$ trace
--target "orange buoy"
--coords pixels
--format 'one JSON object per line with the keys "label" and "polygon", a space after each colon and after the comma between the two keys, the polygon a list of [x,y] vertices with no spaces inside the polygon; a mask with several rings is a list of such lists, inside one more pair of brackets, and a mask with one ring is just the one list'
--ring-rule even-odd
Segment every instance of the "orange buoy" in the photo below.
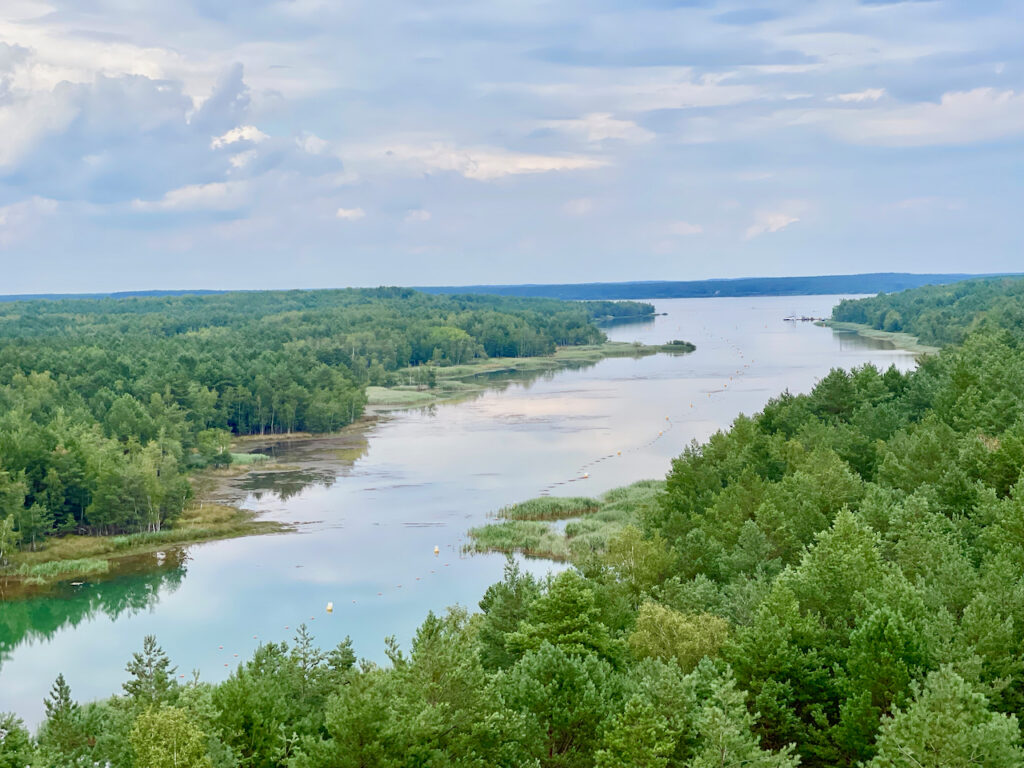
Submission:
{"label": "orange buoy", "polygon": [[434,552],[435,556],[439,555],[439,547],[437,546],[434,547]]}

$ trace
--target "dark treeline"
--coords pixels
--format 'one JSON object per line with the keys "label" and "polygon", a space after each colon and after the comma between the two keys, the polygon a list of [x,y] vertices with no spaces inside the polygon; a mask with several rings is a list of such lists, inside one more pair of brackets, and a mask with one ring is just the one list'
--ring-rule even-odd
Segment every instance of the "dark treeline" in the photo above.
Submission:
{"label": "dark treeline", "polygon": [[[663,493],[637,510],[638,527],[627,527],[602,550],[579,555],[573,569],[540,581],[510,566],[503,581],[488,588],[477,614],[454,609],[442,617],[428,615],[407,652],[388,642],[389,666],[356,662],[348,643],[322,653],[301,630],[294,644],[265,644],[222,684],[179,683],[153,640],[129,665],[124,693],[108,701],[79,706],[60,677],[47,701],[47,718],[34,742],[13,717],[7,719],[12,765],[223,766],[313,768],[483,766],[710,768],[714,766],[911,768],[972,765],[1007,768],[1024,765],[1019,719],[1024,712],[1024,344],[1017,330],[989,326],[906,374],[867,367],[830,373],[807,395],[785,394],[675,459]],[[163,756],[180,744],[175,763]]]}
{"label": "dark treeline", "polygon": [[331,432],[353,421],[363,413],[366,385],[395,383],[402,369],[464,363],[493,356],[525,357],[552,353],[558,345],[596,344],[606,338],[591,320],[619,314],[652,313],[651,305],[466,296],[430,296],[407,289],[383,288],[370,290],[266,292],[108,299],[19,302],[0,305],[0,565],[14,544],[35,548],[45,534],[75,532],[106,533],[159,529],[180,514],[192,490],[182,472],[190,465],[230,462],[230,436],[300,431]]}
{"label": "dark treeline", "polygon": [[545,297],[572,300],[688,298],[813,295],[818,294],[871,294],[901,291],[927,285],[959,282],[973,276],[957,274],[865,273],[867,274],[778,277],[760,277],[682,281],[657,281],[560,284],[482,285],[455,287],[438,286],[418,288],[425,292],[437,294],[467,293],[527,297]]}
{"label": "dark treeline", "polygon": [[1024,330],[1024,279],[1016,278],[964,281],[953,285],[940,285],[859,300],[845,300],[835,307],[832,316],[834,320],[864,324],[878,330],[908,333],[918,337],[922,342],[939,346],[961,343],[970,332],[983,327],[1007,328],[1019,332]]}

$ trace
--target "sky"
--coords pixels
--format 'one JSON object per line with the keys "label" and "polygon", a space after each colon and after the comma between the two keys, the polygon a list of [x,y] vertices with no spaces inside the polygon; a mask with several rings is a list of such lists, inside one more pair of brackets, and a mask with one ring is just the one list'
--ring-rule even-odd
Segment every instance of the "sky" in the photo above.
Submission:
{"label": "sky", "polygon": [[762,0],[4,0],[0,7],[0,294],[196,288],[273,288],[640,280],[889,271],[974,273],[1024,270],[1021,208],[1024,188],[1024,3],[1019,0]]}

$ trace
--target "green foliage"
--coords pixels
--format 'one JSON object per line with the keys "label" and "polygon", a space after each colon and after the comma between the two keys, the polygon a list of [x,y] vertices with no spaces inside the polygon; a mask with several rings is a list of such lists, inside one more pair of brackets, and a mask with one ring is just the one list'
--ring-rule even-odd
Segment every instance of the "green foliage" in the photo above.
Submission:
{"label": "green foliage", "polygon": [[530,604],[526,617],[508,638],[507,645],[514,653],[535,650],[545,643],[572,655],[596,655],[616,663],[622,656],[622,643],[612,638],[606,625],[601,622],[594,590],[578,572],[570,570],[558,575],[548,583],[546,591]]}
{"label": "green foliage", "polygon": [[603,748],[596,752],[596,768],[618,768],[622,766],[632,766],[636,768],[666,768],[675,748],[675,740],[667,724],[652,704],[634,695],[627,703],[623,712],[613,718],[605,735]]}
{"label": "green foliage", "polygon": [[189,467],[230,465],[233,435],[336,431],[361,416],[368,385],[394,384],[406,379],[429,385],[436,380],[435,368],[494,356],[527,357],[551,354],[557,346],[601,343],[605,336],[592,322],[593,316],[654,310],[647,305],[601,303],[592,307],[553,300],[469,296],[435,297],[406,289],[384,288],[369,290],[269,292],[18,302],[0,305],[0,555],[1,566],[16,546],[36,550],[47,536],[71,533],[114,534],[159,530],[178,519],[193,492],[185,474]]}
{"label": "green foliage", "polygon": [[174,675],[177,667],[171,667],[169,658],[156,642],[155,636],[149,635],[144,637],[143,651],[134,653],[125,670],[130,674],[129,680],[122,685],[124,691],[137,707],[148,708],[174,702],[178,693]]}
{"label": "green foliage", "polygon": [[636,620],[636,627],[627,640],[634,657],[643,658],[674,659],[685,672],[695,668],[702,658],[715,656],[728,637],[729,625],[723,618],[709,614],[687,615],[648,601],[640,607]]}
{"label": "green foliage", "polygon": [[[301,627],[294,644],[264,644],[221,685],[174,685],[166,660],[151,639],[132,663],[125,697],[79,708],[61,677],[48,698],[36,763],[60,765],[89,761],[133,768],[131,734],[140,713],[184,712],[158,723],[195,746],[195,760],[233,768],[437,767],[656,766],[660,768],[840,767],[1015,766],[1024,764],[1018,722],[1024,711],[1024,355],[1013,308],[966,301],[1012,293],[1013,285],[947,288],[983,315],[963,343],[925,360],[914,373],[864,368],[829,373],[808,395],[784,394],[678,457],[664,483],[649,481],[591,499],[533,501],[510,508],[508,519],[476,536],[502,548],[553,552],[575,566],[541,581],[508,562],[503,580],[487,589],[475,616],[460,609],[426,617],[407,652],[390,639],[387,666],[356,662],[349,643],[324,653]],[[202,378],[203,388],[169,389],[162,408],[189,390],[189,411],[213,413],[207,421],[145,442],[128,431],[150,432],[151,408],[137,409],[112,388],[97,401],[115,417],[33,454],[38,443],[0,412],[0,450],[50,457],[57,470],[33,473],[24,462],[5,463],[0,476],[0,528],[9,543],[32,528],[22,512],[36,505],[54,515],[54,526],[124,525],[123,520],[160,521],[150,502],[168,496],[149,470],[196,448],[199,432],[233,427],[217,420],[221,391]],[[44,414],[63,380],[13,375],[23,414]],[[456,328],[479,340],[476,326],[454,311],[437,318],[440,365],[466,341]],[[922,314],[907,304],[887,305],[882,325],[908,327]],[[274,328],[317,321],[323,306],[266,321]],[[570,515],[563,535],[546,522]],[[85,497],[77,490],[88,476],[96,480]],[[368,316],[381,309],[364,295]]]}
{"label": "green foliage", "polygon": [[0,713],[0,768],[24,768],[32,763],[35,752],[30,735],[20,718],[10,713]]}
{"label": "green foliage", "polygon": [[1007,768],[1024,764],[1024,751],[1021,747],[1021,736],[1016,716],[991,712],[985,696],[975,690],[948,666],[929,675],[923,688],[906,709],[897,711],[883,723],[878,741],[878,753],[868,766],[872,768],[940,768],[977,765],[989,768]]}
{"label": "green foliage", "polygon": [[211,768],[212,764],[207,751],[207,736],[188,717],[184,711],[170,706],[162,706],[148,709],[137,717],[130,738],[137,765],[153,768]]}
{"label": "green foliage", "polygon": [[1024,330],[1024,314],[1021,309],[1024,292],[1024,282],[1019,278],[1006,278],[964,281],[950,285],[935,285],[916,288],[898,293],[884,293],[872,298],[843,301],[833,309],[832,318],[838,321],[860,323],[880,330],[910,333],[928,344],[944,345],[961,343],[971,331],[991,326]]}

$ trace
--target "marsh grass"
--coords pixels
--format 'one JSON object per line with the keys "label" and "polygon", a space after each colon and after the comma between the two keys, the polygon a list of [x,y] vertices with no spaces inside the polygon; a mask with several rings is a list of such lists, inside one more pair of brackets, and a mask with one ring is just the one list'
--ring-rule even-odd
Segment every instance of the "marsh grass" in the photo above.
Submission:
{"label": "marsh grass", "polygon": [[575,518],[598,511],[601,503],[598,499],[586,497],[539,497],[503,508],[497,513],[496,517],[507,520],[551,521]]}
{"label": "marsh grass", "polygon": [[57,580],[88,576],[107,573],[110,567],[109,561],[98,558],[82,558],[79,559],[43,562],[30,565],[25,563],[15,571],[15,575],[22,577],[26,584],[39,585]]}
{"label": "marsh grass", "polygon": [[[657,503],[657,497],[665,482],[658,480],[646,480],[609,491],[598,499],[542,497],[499,510],[502,521],[471,529],[468,533],[471,542],[463,550],[473,552],[518,552],[531,557],[546,558],[559,561],[576,560],[605,552],[610,541],[626,526],[636,525],[647,510]],[[568,520],[561,530],[551,525],[551,521]],[[575,514],[567,513],[574,508]]]}
{"label": "marsh grass", "polygon": [[18,552],[14,566],[9,572],[9,576],[32,585],[39,585],[72,578],[107,573],[111,562],[125,556],[158,551],[168,546],[193,544],[204,541],[288,530],[288,526],[275,522],[254,520],[252,513],[225,505],[205,503],[188,508],[173,527],[154,532],[144,532],[114,536],[84,536],[72,535],[48,540],[45,548],[32,552]]}

